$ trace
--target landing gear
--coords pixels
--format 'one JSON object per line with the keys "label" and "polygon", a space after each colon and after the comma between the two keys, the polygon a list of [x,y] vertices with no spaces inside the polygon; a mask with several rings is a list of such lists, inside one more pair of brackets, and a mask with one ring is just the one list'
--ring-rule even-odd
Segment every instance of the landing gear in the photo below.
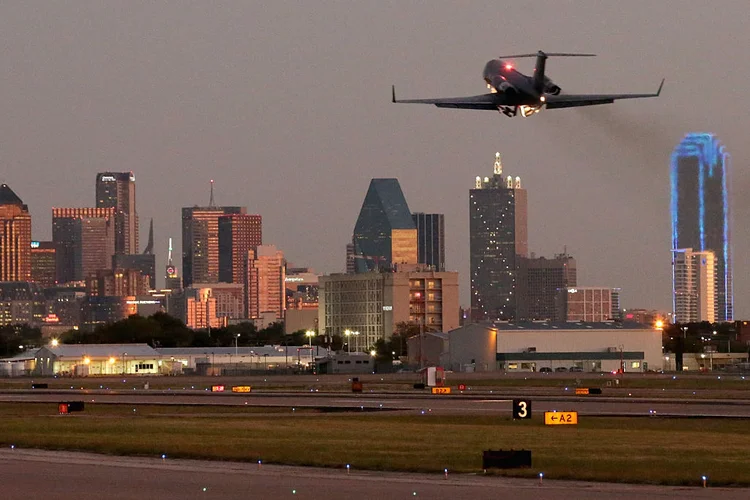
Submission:
{"label": "landing gear", "polygon": [[516,106],[498,106],[498,111],[505,115],[509,117],[514,117],[517,115],[518,111],[518,107]]}

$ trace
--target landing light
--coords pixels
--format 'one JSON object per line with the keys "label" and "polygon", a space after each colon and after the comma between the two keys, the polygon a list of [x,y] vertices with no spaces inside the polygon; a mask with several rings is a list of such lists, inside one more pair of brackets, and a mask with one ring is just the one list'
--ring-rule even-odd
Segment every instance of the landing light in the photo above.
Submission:
{"label": "landing light", "polygon": [[504,65],[506,70],[511,70],[513,68],[512,64],[508,63]]}
{"label": "landing light", "polygon": [[540,99],[541,102],[546,102],[546,98],[545,96],[541,96]]}

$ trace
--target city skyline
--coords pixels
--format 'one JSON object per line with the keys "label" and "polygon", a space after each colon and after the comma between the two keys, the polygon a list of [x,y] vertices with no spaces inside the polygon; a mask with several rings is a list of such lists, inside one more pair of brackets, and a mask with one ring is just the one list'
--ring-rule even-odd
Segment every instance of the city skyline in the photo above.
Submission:
{"label": "city skyline", "polygon": [[[741,113],[716,113],[743,101],[741,85],[750,75],[736,63],[749,40],[736,8],[717,9],[695,4],[689,9],[675,9],[667,3],[604,6],[592,1],[569,4],[561,21],[555,3],[503,6],[504,29],[497,34],[498,6],[435,4],[422,24],[424,9],[414,5],[358,5],[344,11],[327,2],[311,6],[272,5],[260,12],[250,6],[178,8],[174,2],[133,9],[83,9],[63,3],[42,10],[23,5],[3,6],[0,22],[6,34],[8,73],[0,88],[10,99],[2,124],[3,178],[31,208],[35,240],[51,240],[50,206],[88,206],[94,174],[103,171],[134,171],[138,179],[139,216],[155,218],[157,263],[164,265],[168,236],[178,240],[175,251],[181,252],[179,208],[208,202],[208,179],[215,178],[217,204],[241,205],[264,216],[264,239],[279,245],[292,262],[302,262],[323,273],[343,270],[343,245],[351,234],[351,219],[340,215],[356,212],[370,177],[398,177],[411,207],[445,213],[447,269],[461,272],[461,304],[468,304],[468,213],[464,193],[491,153],[498,151],[539,201],[529,208],[531,220],[543,223],[530,237],[529,246],[540,255],[555,255],[566,245],[583,271],[580,282],[622,286],[624,307],[671,309],[669,255],[669,155],[676,142],[690,130],[708,130],[718,135],[734,157],[734,192],[743,192],[750,179],[744,168],[750,155],[743,136],[748,118]],[[564,91],[651,91],[653,78],[667,77],[662,96],[656,100],[560,113],[546,111],[526,120],[502,121],[498,114],[388,106],[392,82],[405,94],[455,95],[485,91],[477,67],[503,52],[541,50],[598,51],[599,57],[588,61],[550,59],[547,70]],[[696,75],[697,62],[727,71],[707,95]],[[748,274],[743,248],[750,244],[750,234],[734,233],[736,277]],[[750,285],[736,282],[736,317],[750,314]],[[735,195],[733,210],[738,221],[750,211],[750,203]],[[339,21],[335,30],[320,29],[334,14]],[[288,37],[261,36],[284,31]],[[691,53],[691,58],[674,58],[677,53]],[[521,22],[534,15],[534,26]],[[362,74],[370,75],[363,91]]]}

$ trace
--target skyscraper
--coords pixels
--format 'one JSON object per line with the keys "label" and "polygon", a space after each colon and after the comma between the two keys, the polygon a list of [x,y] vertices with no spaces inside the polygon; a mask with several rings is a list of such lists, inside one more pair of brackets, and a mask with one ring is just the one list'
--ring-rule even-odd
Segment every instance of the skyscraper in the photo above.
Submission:
{"label": "skyscraper", "polygon": [[470,276],[472,321],[504,319],[509,320],[517,318],[517,257],[526,257],[528,253],[527,220],[527,191],[521,187],[520,177],[503,179],[500,154],[496,153],[493,173],[493,177],[476,177],[475,188],[470,190],[469,210],[470,214]]}
{"label": "skyscraper", "polygon": [[355,267],[356,272],[366,272],[372,270],[391,270],[399,264],[417,264],[417,238],[416,229],[409,208],[397,179],[392,178],[385,179],[372,179],[355,226],[353,236]]}
{"label": "skyscraper", "polygon": [[229,207],[222,207],[211,206],[207,207],[188,207],[182,209],[182,247],[183,257],[182,261],[184,286],[188,287],[193,283],[217,283],[219,279],[219,217],[230,214],[246,214],[246,208],[237,206]]}
{"label": "skyscraper", "polygon": [[695,252],[691,249],[678,249],[673,251],[674,322],[683,323],[707,321],[712,323],[716,321],[716,295],[717,285],[716,266],[717,260],[713,251]]}
{"label": "skyscraper", "polygon": [[56,251],[54,242],[50,241],[31,241],[31,281],[37,283],[43,288],[47,288],[55,286],[56,282]]}
{"label": "skyscraper", "polygon": [[53,208],[53,240],[56,249],[57,267],[57,283],[64,283],[72,281],[82,281],[89,275],[101,269],[110,269],[112,265],[112,259],[115,243],[113,218],[114,220],[115,208]]}
{"label": "skyscraper", "polygon": [[264,313],[275,313],[277,318],[283,318],[286,305],[285,270],[285,261],[283,252],[272,245],[262,245],[247,252],[247,279],[246,284],[247,306],[247,318],[258,318]]}
{"label": "skyscraper", "polygon": [[[577,271],[575,259],[567,254],[558,254],[552,259],[541,257],[535,257],[529,258],[517,256],[516,264],[517,270],[516,295],[516,320],[528,321],[539,320],[561,321],[565,319],[557,316],[556,305],[559,289],[577,286]],[[608,317],[610,311],[606,311]]]}
{"label": "skyscraper", "polygon": [[178,271],[173,261],[173,255],[172,238],[169,238],[168,252],[167,263],[165,271],[165,288],[173,291],[174,292],[182,289],[182,280],[179,276]]}
{"label": "skyscraper", "polygon": [[[687,135],[673,151],[671,161],[671,206],[672,228],[672,250],[691,249],[695,252],[712,251],[715,256],[716,291],[715,321],[733,321],[733,302],[731,236],[731,216],[729,196],[729,156],[724,147],[712,133],[692,133]],[[674,283],[677,279],[673,274],[673,297],[674,312],[677,312],[677,291]]]}
{"label": "skyscraper", "polygon": [[262,244],[262,219],[260,215],[246,214],[228,214],[218,218],[219,282],[244,284],[246,276],[247,255],[249,250],[253,250]]}
{"label": "skyscraper", "polygon": [[28,208],[7,184],[1,184],[0,189],[0,281],[31,281],[31,218]]}
{"label": "skyscraper", "polygon": [[139,228],[136,208],[135,175],[131,172],[103,172],[96,175],[96,208],[115,208],[114,222],[115,254],[139,254]]}
{"label": "skyscraper", "polygon": [[413,213],[412,218],[417,229],[418,251],[417,263],[428,265],[434,270],[440,272],[445,271],[445,247],[444,224],[444,214],[439,214]]}

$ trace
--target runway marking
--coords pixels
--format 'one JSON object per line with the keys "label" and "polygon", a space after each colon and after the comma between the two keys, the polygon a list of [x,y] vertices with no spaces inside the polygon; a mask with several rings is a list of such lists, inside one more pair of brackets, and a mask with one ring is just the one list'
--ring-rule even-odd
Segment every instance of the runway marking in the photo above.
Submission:
{"label": "runway marking", "polygon": [[501,400],[497,399],[493,399],[491,400],[475,400],[472,402],[479,403],[508,403],[513,401],[509,399],[503,399]]}

